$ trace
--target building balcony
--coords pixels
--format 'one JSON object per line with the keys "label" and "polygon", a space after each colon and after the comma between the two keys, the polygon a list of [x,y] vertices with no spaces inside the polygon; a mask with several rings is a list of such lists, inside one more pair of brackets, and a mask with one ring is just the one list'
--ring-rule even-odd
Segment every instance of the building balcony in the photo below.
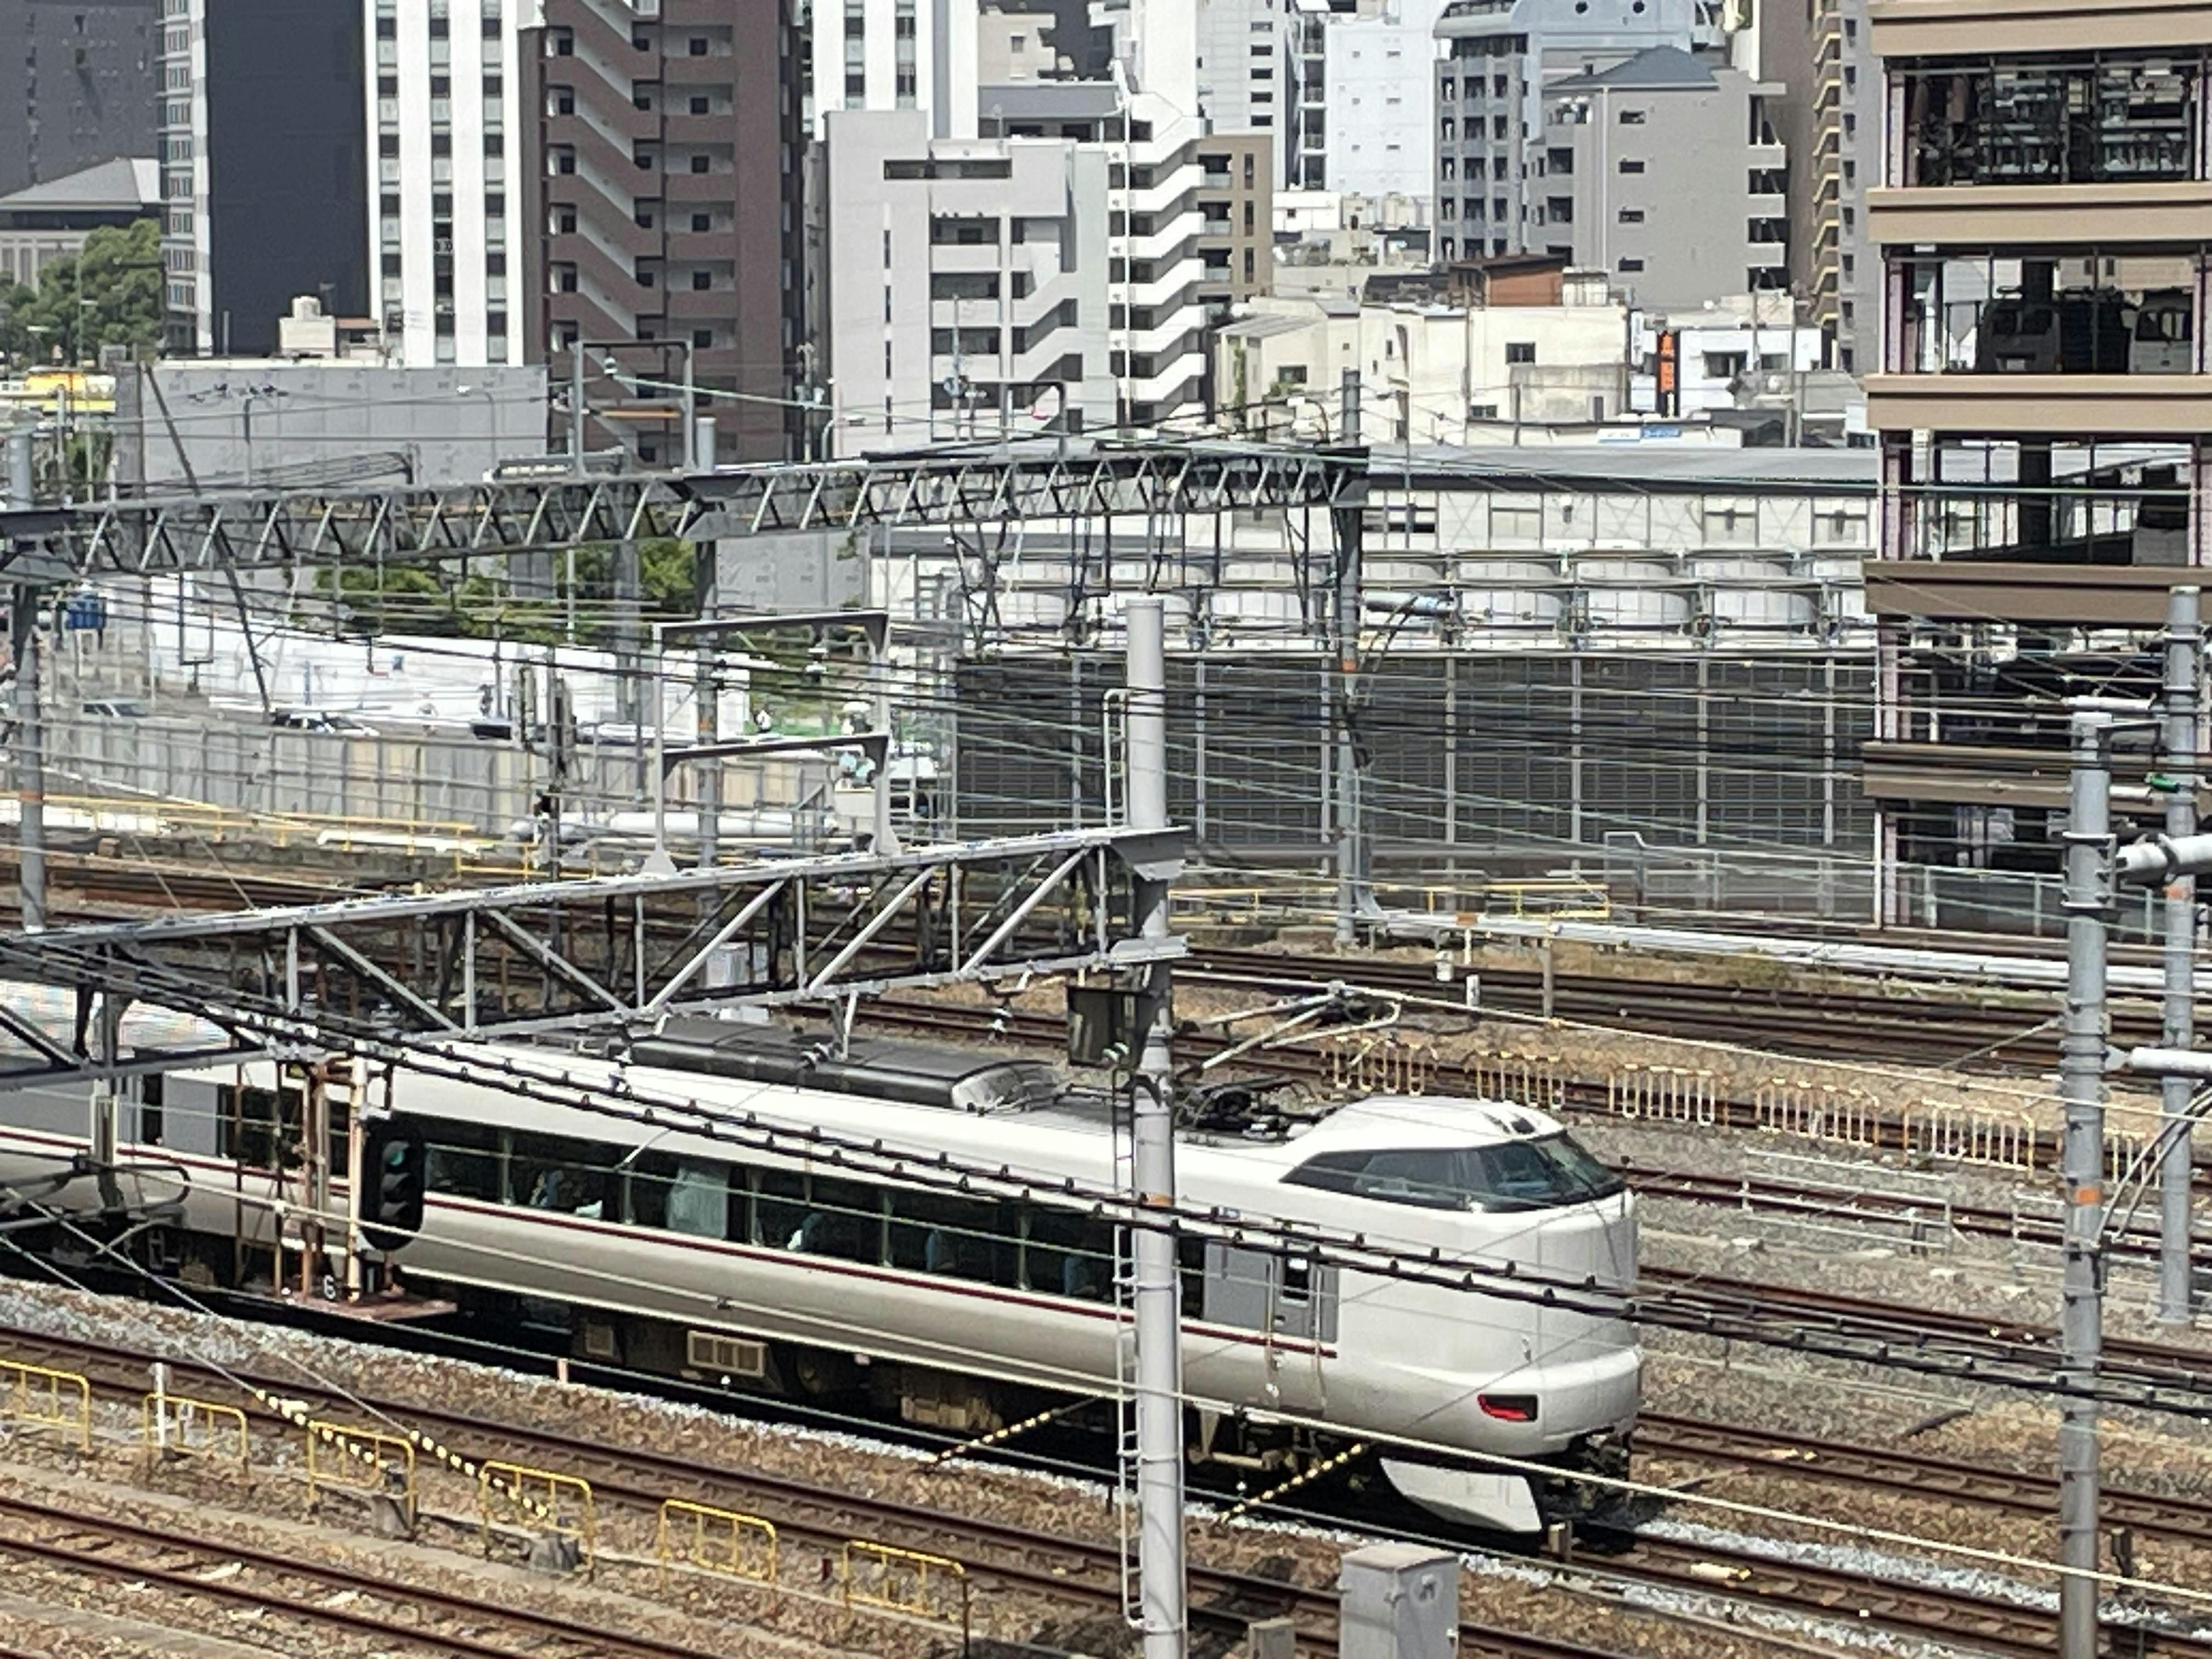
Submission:
{"label": "building balcony", "polygon": [[[2069,755],[2062,744],[2041,748],[1990,744],[1873,741],[1862,745],[1862,790],[1870,799],[1917,802],[2002,805],[2064,812],[2069,804],[2070,770]],[[2113,757],[2116,784],[2143,790],[2152,759],[2143,752],[2122,750]],[[2200,811],[2212,811],[2212,795],[2200,792]]]}
{"label": "building balcony", "polygon": [[679,289],[666,291],[665,300],[666,315],[678,320],[726,319],[742,308],[737,294],[727,286],[703,290]]}
{"label": "building balcony", "polygon": [[1877,246],[2145,248],[2162,244],[2193,244],[2212,241],[2212,180],[2183,180],[2110,184],[2050,183],[1871,188],[1865,194],[1868,238]]}
{"label": "building balcony", "polygon": [[687,112],[669,112],[665,116],[664,128],[665,142],[670,144],[731,144],[738,126],[734,114],[693,114]]}
{"label": "building balcony", "polygon": [[2080,52],[2190,47],[2212,45],[2212,4],[2203,0],[1869,0],[1870,50],[1878,57],[1893,58],[2000,56],[2018,52],[2028,40],[2038,52]]}
{"label": "building balcony", "polygon": [[1865,381],[1867,424],[1875,430],[2046,435],[2061,438],[2087,434],[2106,436],[2182,437],[2212,430],[2212,375],[2194,374],[1872,374]]}
{"label": "building balcony", "polygon": [[1864,565],[1865,606],[1872,615],[1982,623],[1992,622],[2075,627],[2156,627],[2165,621],[2170,590],[2179,582],[2201,582],[2206,572],[2177,565],[2092,565],[1946,559],[1869,561]]}
{"label": "building balcony", "polygon": [[708,232],[672,231],[665,237],[665,248],[666,258],[672,261],[696,261],[728,260],[734,257],[736,242],[731,232]]}
{"label": "building balcony", "polygon": [[729,88],[738,78],[738,58],[733,55],[691,57],[688,55],[672,55],[660,60],[660,81],[668,88],[720,86]]}
{"label": "building balcony", "polygon": [[738,175],[734,170],[718,173],[696,173],[686,172],[670,172],[657,175],[662,198],[670,204],[722,203],[734,200],[738,192]]}

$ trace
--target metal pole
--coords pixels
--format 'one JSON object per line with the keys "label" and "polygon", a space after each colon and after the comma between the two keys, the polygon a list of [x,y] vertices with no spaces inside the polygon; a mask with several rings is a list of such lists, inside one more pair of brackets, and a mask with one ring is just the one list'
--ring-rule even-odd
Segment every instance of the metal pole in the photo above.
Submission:
{"label": "metal pole", "polygon": [[2069,822],[2064,836],[2065,907],[2068,915],[2069,980],[2059,1071],[2064,1115],[2063,1155],[2065,1210],[2061,1376],[2070,1387],[2063,1398],[2059,1443],[2061,1578],[2061,1659],[2097,1659],[2099,1629],[2095,1571],[2099,1565],[2099,1427],[2097,1403],[2090,1393],[2100,1358],[2103,1122],[2106,1085],[2107,927],[2112,877],[2107,743],[2112,716],[2080,709],[2073,712]]}
{"label": "metal pole", "polygon": [[[1356,506],[1331,509],[1332,528],[1336,544],[1334,641],[1337,652],[1334,780],[1337,893],[1335,937],[1338,945],[1349,945],[1355,938],[1355,920],[1363,906],[1362,868],[1364,859],[1359,769],[1353,726],[1362,603],[1363,508]],[[1347,368],[1342,373],[1340,433],[1345,445],[1358,445],[1361,440],[1361,391],[1358,370]]]}
{"label": "metal pole", "polygon": [[[700,868],[712,867],[717,861],[722,772],[720,761],[710,760],[700,763],[696,787]],[[715,668],[716,642],[711,638],[700,641],[695,660],[696,742],[702,746],[714,744],[719,738],[718,680]],[[695,588],[701,617],[714,617],[719,611],[718,545],[711,540],[695,544]]]}
{"label": "metal pole", "polygon": [[651,739],[651,796],[653,820],[653,843],[646,867],[659,873],[672,872],[673,866],[666,850],[666,801],[665,701],[663,689],[666,667],[665,638],[661,623],[656,623],[653,627],[651,682],[649,694],[653,726]]}
{"label": "metal pole", "polygon": [[8,501],[10,507],[20,508],[30,507],[35,500],[33,434],[26,429],[9,433],[8,439]]}
{"label": "metal pole", "polygon": [[586,471],[584,424],[585,403],[583,347],[580,337],[571,346],[569,384],[568,396],[568,450],[572,472],[580,477]]}
{"label": "metal pole", "polygon": [[12,750],[19,806],[19,872],[22,931],[28,933],[44,932],[47,921],[47,889],[45,861],[43,734],[40,694],[40,656],[38,626],[39,592],[29,585],[18,583],[10,589],[11,634],[14,678]]}
{"label": "metal pole", "polygon": [[[2200,591],[2192,586],[2172,590],[2166,635],[2163,705],[2165,764],[2172,781],[2166,813],[2166,834],[2174,841],[2196,834],[2197,824]],[[2187,1322],[2191,1316],[2191,1181],[2194,1155],[2191,1127],[2191,1083],[2185,1078],[2167,1076],[2161,1081],[2164,1147],[2160,1160],[2160,1316],[2167,1322]],[[2196,884],[2193,875],[2176,872],[2164,884],[2164,992],[2162,1041],[2168,1048],[2186,1049],[2192,1046]]]}
{"label": "metal pole", "polygon": [[682,399],[683,430],[680,449],[686,473],[699,471],[696,423],[696,387],[695,372],[695,345],[688,340],[684,348],[684,377]]}
{"label": "metal pole", "polygon": [[[1186,1634],[1184,1500],[1179,1290],[1175,1235],[1164,1226],[1136,1228],[1133,1240],[1140,1603],[1144,1659],[1182,1659]],[[1132,1175],[1139,1206],[1170,1212],[1176,1194],[1173,1127],[1170,974],[1164,962],[1146,966],[1138,1008],[1141,1047],[1133,1092]],[[1158,597],[1131,599],[1127,619],[1127,816],[1135,829],[1167,827],[1164,606]],[[1169,935],[1170,883],[1146,879],[1137,884],[1136,901],[1143,938],[1160,940]]]}

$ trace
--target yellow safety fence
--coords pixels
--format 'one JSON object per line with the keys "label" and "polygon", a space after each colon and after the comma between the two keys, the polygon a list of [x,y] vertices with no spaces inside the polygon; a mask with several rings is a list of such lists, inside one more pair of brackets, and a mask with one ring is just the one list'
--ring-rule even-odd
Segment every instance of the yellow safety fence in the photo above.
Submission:
{"label": "yellow safety fence", "polygon": [[90,1387],[85,1376],[21,1362],[0,1360],[0,1418],[33,1429],[57,1428],[71,1436],[82,1451],[91,1450]]}
{"label": "yellow safety fence", "polygon": [[549,1534],[575,1542],[587,1574],[596,1559],[596,1511],[592,1486],[581,1478],[498,1461],[486,1461],[477,1468],[481,1543],[489,1556],[494,1526]]}
{"label": "yellow safety fence", "polygon": [[1414,1096],[1426,1093],[1436,1059],[1429,1050],[1392,1036],[1375,1037],[1348,1036],[1332,1042],[1323,1051],[1328,1064],[1330,1086],[1342,1092]]}
{"label": "yellow safety fence", "polygon": [[142,1401],[142,1453],[148,1464],[160,1457],[181,1457],[235,1462],[241,1472],[251,1469],[251,1443],[246,1417],[240,1408],[172,1394],[148,1393]]}
{"label": "yellow safety fence", "polygon": [[1607,1077],[1607,1110],[1614,1116],[1637,1121],[1705,1126],[1717,1122],[1722,1110],[1713,1073],[1706,1069],[1628,1062],[1614,1066]]}
{"label": "yellow safety fence", "polygon": [[1754,1121],[1759,1129],[1859,1148],[1874,1148],[1881,1146],[1885,1115],[1877,1097],[1862,1087],[1801,1079],[1771,1078],[1759,1085],[1754,1094]]}
{"label": "yellow safety fence", "polygon": [[415,1446],[401,1437],[312,1419],[306,1424],[307,1484],[310,1511],[319,1509],[324,1491],[332,1489],[392,1499],[410,1530],[416,1522],[418,1508]]}
{"label": "yellow safety fence", "polygon": [[666,1591],[672,1565],[679,1561],[700,1571],[762,1583],[775,1583],[778,1574],[779,1548],[777,1531],[772,1523],[757,1516],[672,1498],[660,1505],[656,1547],[661,1588]]}
{"label": "yellow safety fence", "polygon": [[967,1632],[969,1619],[969,1586],[964,1566],[949,1559],[860,1540],[851,1540],[844,1544],[841,1565],[842,1589],[846,1607],[879,1610],[954,1626]]}

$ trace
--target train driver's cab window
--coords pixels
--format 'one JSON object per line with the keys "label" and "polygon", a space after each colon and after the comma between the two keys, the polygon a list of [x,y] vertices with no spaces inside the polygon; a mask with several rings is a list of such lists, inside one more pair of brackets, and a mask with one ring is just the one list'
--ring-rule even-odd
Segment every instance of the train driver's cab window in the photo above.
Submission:
{"label": "train driver's cab window", "polygon": [[1292,1183],[1389,1202],[1438,1209],[1518,1212],[1585,1202],[1618,1194],[1625,1185],[1623,1179],[1564,1133],[1472,1148],[1429,1148],[1334,1152],[1316,1157],[1285,1177]]}
{"label": "train driver's cab window", "polygon": [[507,1174],[507,1201],[534,1209],[598,1219],[610,1216],[606,1202],[610,1173],[606,1150],[592,1143],[567,1138],[519,1132],[514,1135]]}

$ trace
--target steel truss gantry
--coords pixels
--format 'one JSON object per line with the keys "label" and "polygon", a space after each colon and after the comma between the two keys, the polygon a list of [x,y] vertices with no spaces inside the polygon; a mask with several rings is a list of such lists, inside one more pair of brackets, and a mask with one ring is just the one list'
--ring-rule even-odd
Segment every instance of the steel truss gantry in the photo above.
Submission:
{"label": "steel truss gantry", "polygon": [[641,874],[79,927],[0,938],[0,979],[76,988],[80,999],[75,1031],[40,1030],[14,1017],[3,1023],[27,1056],[0,1056],[0,1088],[142,1068],[117,1063],[89,1034],[93,999],[133,1001],[198,1014],[221,1028],[225,1009],[239,1017],[201,1048],[165,1051],[162,1067],[232,1055],[277,1020],[404,1042],[516,1034],[552,1028],[637,1027],[679,1012],[744,1005],[830,1004],[890,990],[1152,963],[1182,953],[1181,940],[1144,936],[1137,885],[1170,879],[1180,866],[1181,831],[1100,828],[878,854],[838,854],[650,875]]}
{"label": "steel truss gantry", "polygon": [[1211,514],[1237,509],[1336,506],[1364,497],[1365,453],[1224,441],[1115,443],[1033,441],[821,463],[744,466],[704,473],[569,476],[444,485],[344,489],[242,489],[0,511],[0,581],[50,586],[90,577],[354,565],[435,563],[647,538],[708,540],[774,532],[1140,515]]}

